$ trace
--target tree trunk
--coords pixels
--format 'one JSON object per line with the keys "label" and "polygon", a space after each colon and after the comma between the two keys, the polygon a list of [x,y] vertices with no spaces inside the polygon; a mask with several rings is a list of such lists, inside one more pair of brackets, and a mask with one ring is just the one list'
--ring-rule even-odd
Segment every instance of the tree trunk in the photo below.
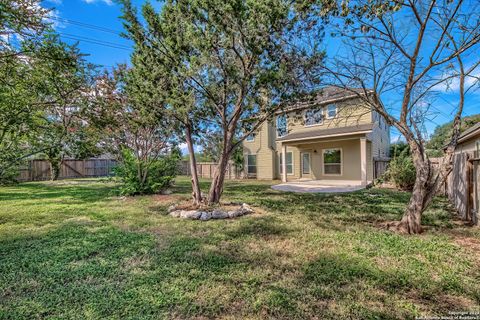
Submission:
{"label": "tree trunk", "polygon": [[50,168],[50,177],[52,181],[54,181],[58,180],[60,173],[61,160],[57,159],[51,159],[49,160]]}
{"label": "tree trunk", "polygon": [[189,123],[186,126],[186,140],[189,153],[189,157],[190,169],[192,177],[191,179],[192,187],[193,192],[192,193],[193,200],[195,205],[202,203],[202,198],[201,191],[199,183],[198,176],[196,160],[193,143],[192,136],[192,129]]}
{"label": "tree trunk", "polygon": [[403,216],[396,228],[400,233],[417,234],[422,233],[421,218],[424,211],[432,200],[436,192],[436,184],[433,175],[431,164],[429,160],[415,144],[415,142],[409,143],[411,150],[413,160],[416,170],[416,177],[415,182],[410,199]]}
{"label": "tree trunk", "polygon": [[228,165],[229,156],[227,153],[226,155],[222,153],[222,157],[216,167],[215,170],[208,197],[208,205],[219,204],[221,196],[223,192],[223,189],[227,165]]}

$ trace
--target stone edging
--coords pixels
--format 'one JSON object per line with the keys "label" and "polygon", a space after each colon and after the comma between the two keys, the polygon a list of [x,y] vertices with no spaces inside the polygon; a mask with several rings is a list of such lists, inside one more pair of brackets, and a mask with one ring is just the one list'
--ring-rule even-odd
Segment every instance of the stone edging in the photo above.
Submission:
{"label": "stone edging", "polygon": [[255,212],[250,206],[245,203],[243,203],[240,208],[230,211],[226,211],[218,209],[213,210],[212,212],[204,210],[176,210],[176,207],[174,206],[169,207],[168,211],[170,216],[178,218],[197,220],[206,221],[212,219],[227,219],[234,218]]}

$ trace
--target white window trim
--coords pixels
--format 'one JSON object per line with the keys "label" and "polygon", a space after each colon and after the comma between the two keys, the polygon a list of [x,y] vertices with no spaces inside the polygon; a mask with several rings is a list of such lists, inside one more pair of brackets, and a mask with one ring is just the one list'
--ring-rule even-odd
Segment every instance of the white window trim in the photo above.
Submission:
{"label": "white window trim", "polygon": [[[249,135],[245,138],[246,143],[247,142],[254,142],[255,140],[255,134],[253,133]],[[253,138],[249,139],[250,135],[251,137]]]}
{"label": "white window trim", "polygon": [[[302,175],[310,175],[312,171],[311,166],[311,156],[310,152],[302,152],[301,161],[301,162]],[[309,168],[308,166],[309,171],[310,172],[306,173],[304,171],[304,155],[308,155],[309,159]]]}
{"label": "white window trim", "polygon": [[[287,171],[287,177],[288,175],[290,176],[294,175],[295,170],[294,169],[294,158],[293,151],[287,151],[285,157],[286,160],[287,158],[287,156],[290,152],[292,155],[292,173],[288,173]],[[283,174],[281,170],[282,170],[282,165],[281,161],[282,157],[282,152],[280,152],[279,155],[279,173],[282,174]],[[287,167],[287,166],[288,165],[284,166]]]}
{"label": "white window trim", "polygon": [[[326,115],[327,120],[328,119],[332,119],[336,118],[336,117],[338,113],[338,106],[335,104],[330,104],[325,107],[326,113],[325,111]],[[333,106],[332,105],[335,106],[335,116],[331,117],[330,118],[328,110],[329,106]]]}
{"label": "white window trim", "polygon": [[[343,149],[341,148],[329,148],[325,149],[322,149],[322,174],[325,176],[343,176],[343,165],[344,161],[343,156]],[[340,166],[340,174],[329,174],[325,173],[325,169],[324,156],[325,151],[327,151],[328,150],[339,150],[340,152],[340,157],[341,161]]]}
{"label": "white window trim", "polygon": [[[288,135],[288,117],[286,113],[284,113],[276,116],[278,117],[275,119],[275,125],[276,137],[279,138],[283,137],[287,135]],[[278,133],[278,118],[280,116],[285,116],[285,131],[286,131],[285,135],[281,136]]]}
{"label": "white window trim", "polygon": [[310,108],[304,111],[303,119],[304,121],[304,127],[310,127],[319,126],[324,124],[324,119],[323,114],[324,116],[324,111],[325,111],[323,107],[322,108],[321,106],[320,111],[322,115],[322,121],[320,123],[312,124],[307,125],[306,122],[306,112],[313,108]]}

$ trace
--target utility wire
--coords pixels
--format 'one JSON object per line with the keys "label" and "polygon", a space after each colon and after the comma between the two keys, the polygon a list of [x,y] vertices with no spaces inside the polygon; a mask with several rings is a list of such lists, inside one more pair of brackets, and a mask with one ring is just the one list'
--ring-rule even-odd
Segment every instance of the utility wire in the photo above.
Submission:
{"label": "utility wire", "polygon": [[112,42],[106,41],[99,39],[82,36],[78,35],[61,32],[59,32],[60,34],[61,35],[69,37],[78,38],[79,40],[83,40],[88,41],[97,42],[101,44],[104,44],[119,47],[130,50],[131,49],[129,46]]}
{"label": "utility wire", "polygon": [[82,42],[86,42],[89,43],[106,47],[128,51],[131,49],[125,46],[114,44],[110,44],[106,42],[100,40],[96,40],[91,38],[84,39],[86,38],[80,38],[77,36],[71,36],[63,34],[61,34],[61,37],[65,38]]}
{"label": "utility wire", "polygon": [[[125,45],[120,44],[102,40],[98,39],[60,32],[61,36],[68,39],[84,42],[111,48],[125,50],[130,52],[131,48]],[[120,31],[115,30],[111,29],[101,26],[90,24],[74,20],[64,18],[56,17],[51,17],[50,19],[60,22],[66,23],[86,28],[104,32],[114,34],[121,37]]]}
{"label": "utility wire", "polygon": [[121,36],[121,32],[101,26],[86,23],[69,19],[62,18],[58,17],[52,17],[49,19],[55,20],[59,22],[62,22],[86,28],[88,28],[104,32],[115,34],[119,36]]}

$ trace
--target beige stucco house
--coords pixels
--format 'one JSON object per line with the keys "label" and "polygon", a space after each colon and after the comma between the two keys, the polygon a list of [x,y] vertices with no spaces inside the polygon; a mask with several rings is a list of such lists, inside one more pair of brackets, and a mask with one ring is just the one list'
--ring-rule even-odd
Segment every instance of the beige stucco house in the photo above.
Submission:
{"label": "beige stucco house", "polygon": [[244,141],[243,146],[246,172],[249,177],[260,179],[281,179],[286,182],[298,179],[358,181],[365,185],[373,180],[374,157],[385,158],[389,156],[390,134],[389,127],[383,118],[375,111],[363,104],[357,93],[328,86],[309,97],[286,106],[276,113],[273,119],[264,123],[259,130]]}

